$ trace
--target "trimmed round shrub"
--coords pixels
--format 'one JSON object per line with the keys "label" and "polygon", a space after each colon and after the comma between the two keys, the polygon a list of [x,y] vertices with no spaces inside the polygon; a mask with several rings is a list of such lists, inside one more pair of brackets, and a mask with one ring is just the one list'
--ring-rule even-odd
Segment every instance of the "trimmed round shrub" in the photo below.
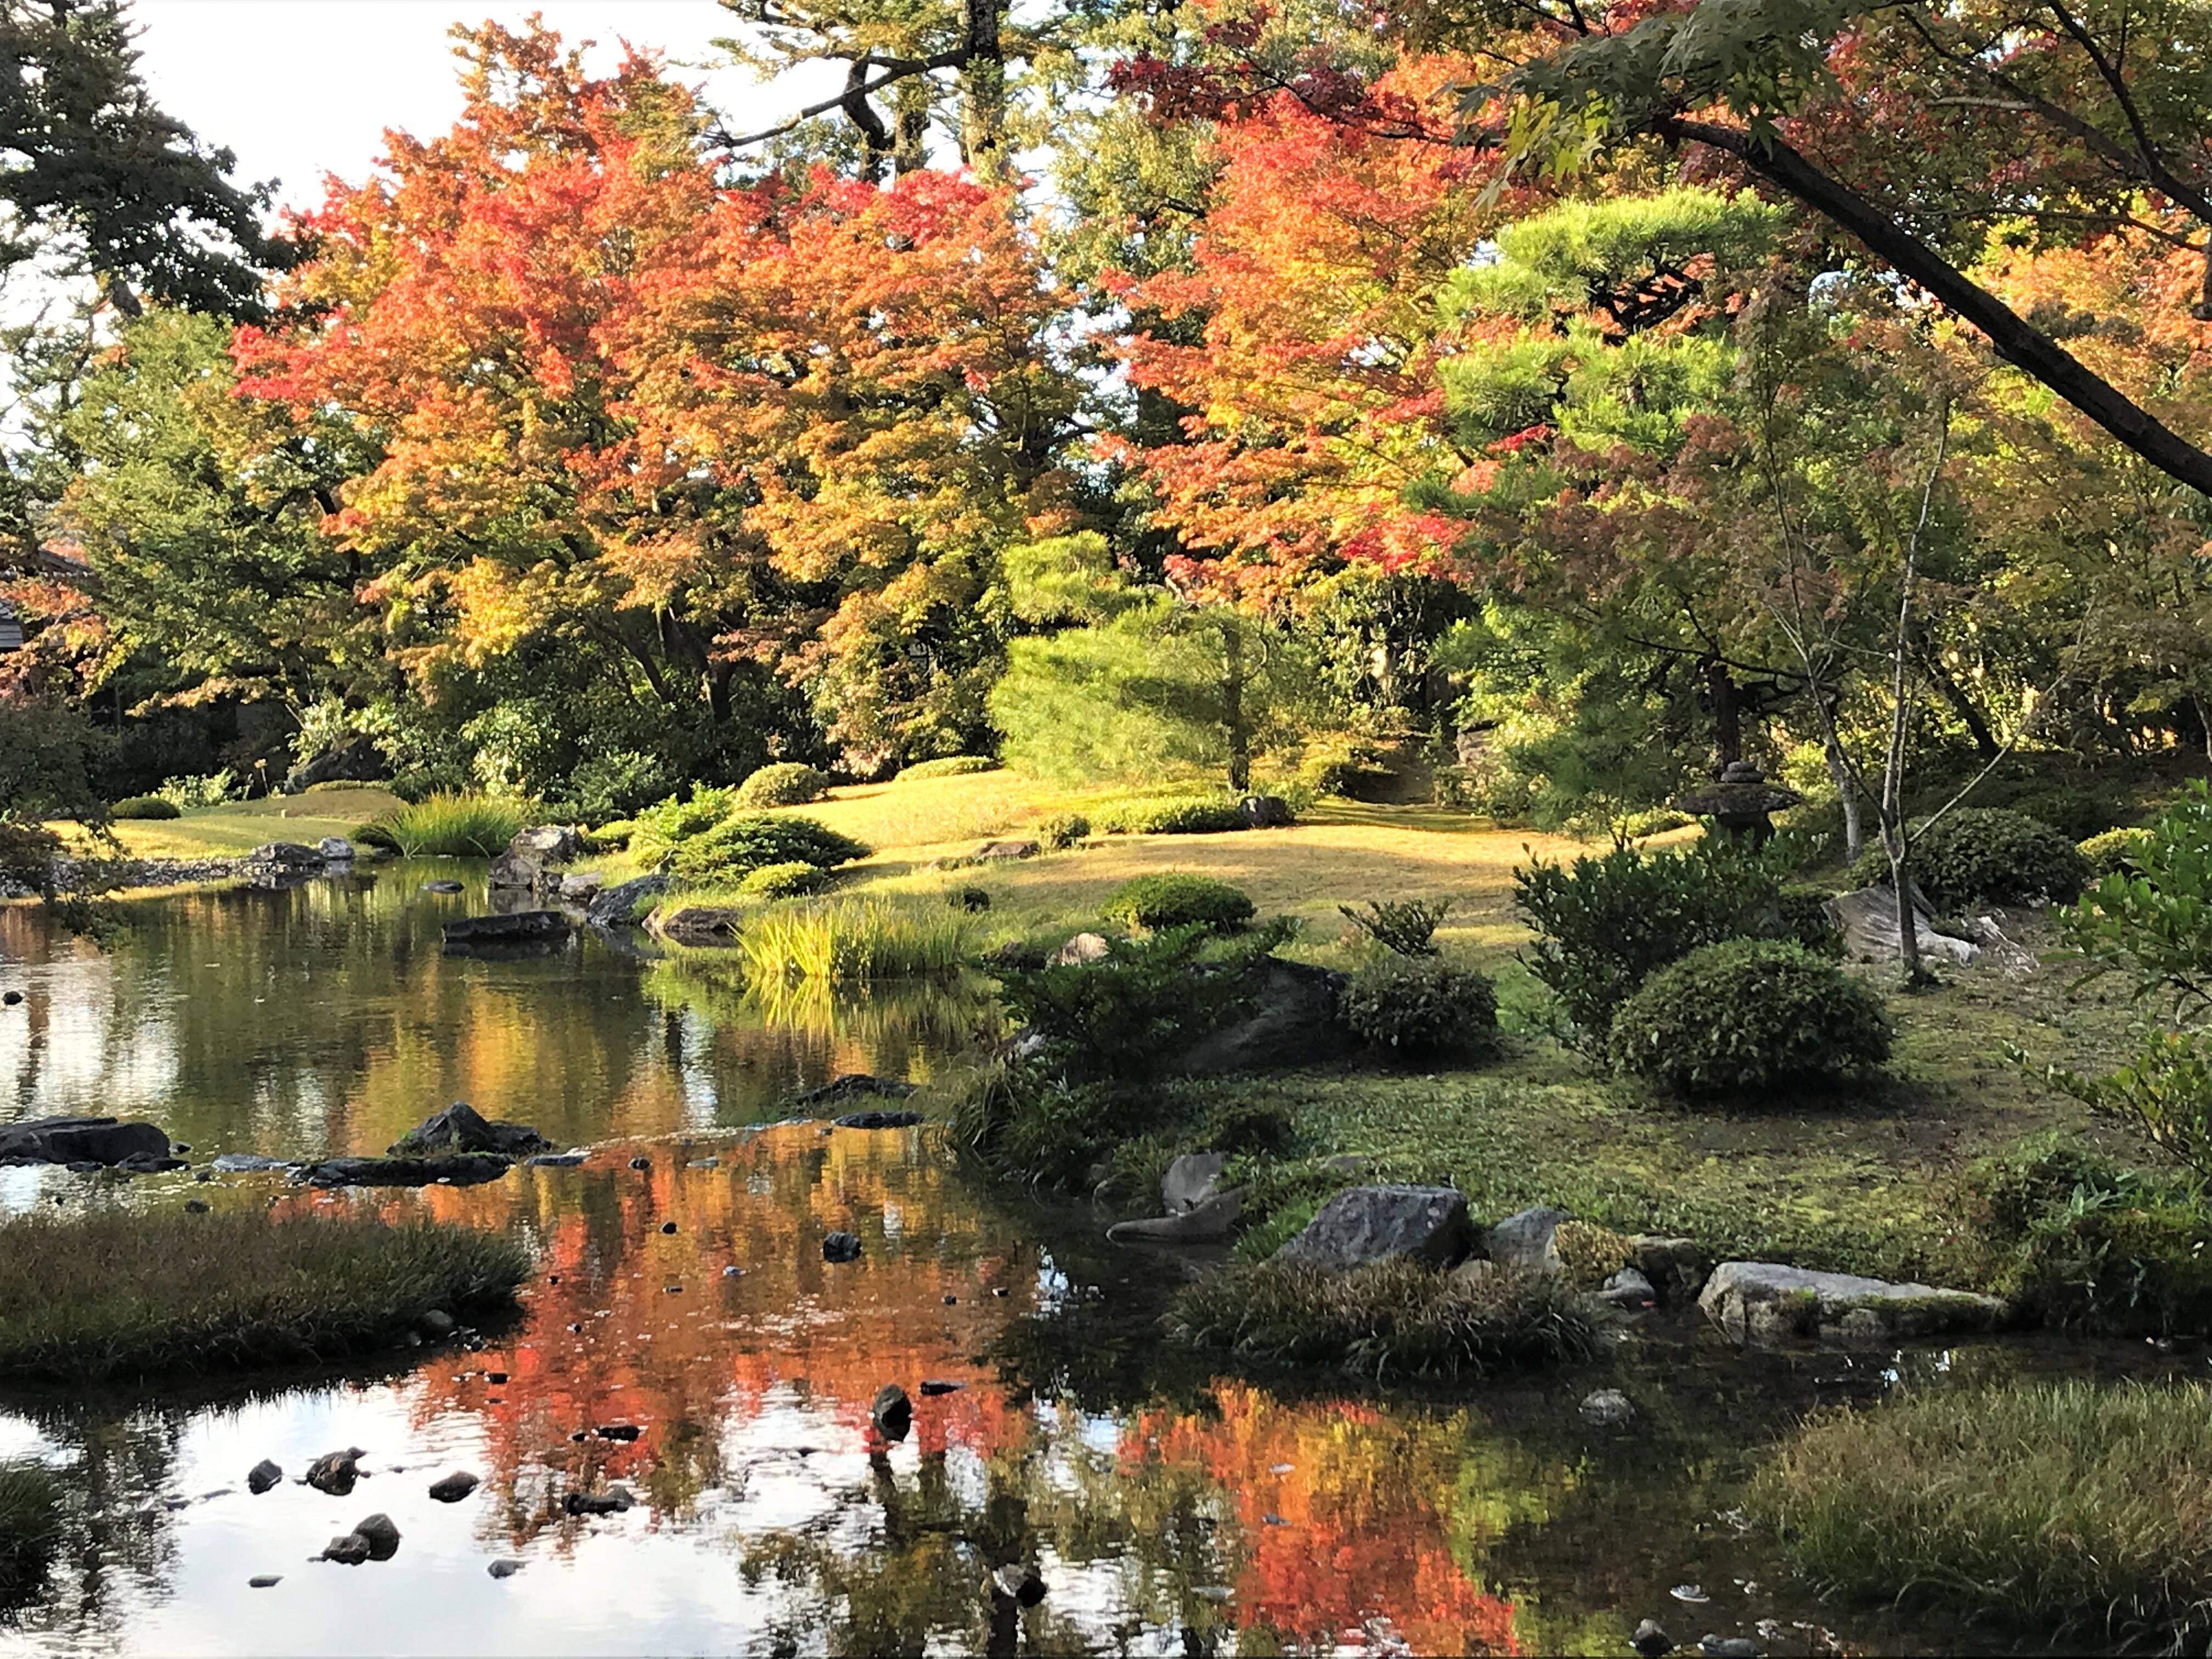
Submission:
{"label": "trimmed round shrub", "polygon": [[2150,842],[2151,832],[2142,828],[2123,828],[2106,831],[2078,842],[2078,848],[2095,878],[2134,872],[2142,852]]}
{"label": "trimmed round shrub", "polygon": [[749,811],[806,804],[820,799],[830,787],[830,778],[812,766],[798,763],[780,763],[761,768],[748,775],[735,791],[734,805]]}
{"label": "trimmed round shrub", "polygon": [[743,895],[772,901],[819,893],[830,882],[828,872],[815,865],[799,860],[763,866],[750,872],[738,883],[738,890]]}
{"label": "trimmed round shrub", "polygon": [[1882,999],[1875,988],[1793,942],[1735,939],[1702,947],[1656,972],[1620,1008],[1613,1022],[1607,1051],[1616,1067],[1684,1097],[1713,1096],[1791,1084],[1832,1084],[1879,1068],[1889,1055],[1893,1030]]}
{"label": "trimmed round shrub", "polygon": [[173,803],[160,796],[143,795],[127,798],[114,804],[109,815],[115,819],[141,820],[166,820],[179,818],[181,810]]}
{"label": "trimmed round shrub", "polygon": [[824,871],[867,856],[872,849],[808,817],[781,815],[753,815],[730,818],[676,844],[672,854],[673,872],[684,881],[699,883],[738,880],[757,870],[780,864],[804,863]]}
{"label": "trimmed round shrub", "polygon": [[1042,846],[1052,850],[1063,850],[1088,838],[1092,830],[1089,819],[1079,814],[1065,813],[1047,817],[1034,826],[1033,833]]}
{"label": "trimmed round shrub", "polygon": [[988,911],[992,907],[991,894],[981,887],[964,886],[951,890],[947,896],[947,902],[954,908],[970,913]]}
{"label": "trimmed round shrub", "polygon": [[1000,769],[1002,763],[991,757],[966,755],[948,757],[919,763],[902,769],[896,775],[896,781],[922,780],[931,778],[984,773]]}
{"label": "trimmed round shrub", "polygon": [[1184,795],[1115,799],[1094,804],[1091,811],[1097,830],[1108,834],[1222,833],[1249,828],[1236,803],[1209,796]]}
{"label": "trimmed round shrub", "polygon": [[[1916,835],[1911,857],[1911,877],[1934,905],[1946,910],[1978,902],[2015,904],[2072,901],[2092,878],[2091,864],[2074,842],[2053,828],[2024,814],[2004,808],[1960,808]],[[1888,883],[1888,858],[1878,845],[1869,848],[1851,870],[1862,885]]]}
{"label": "trimmed round shrub", "polygon": [[1235,885],[1211,878],[1182,873],[1161,873],[1136,878],[1123,884],[1108,900],[1100,912],[1104,918],[1134,928],[1158,931],[1196,925],[1218,932],[1233,931],[1252,919],[1256,910],[1252,900]]}
{"label": "trimmed round shrub", "polygon": [[1496,989],[1488,976],[1438,957],[1412,957],[1389,954],[1358,970],[1345,987],[1340,1006],[1344,1023],[1366,1043],[1418,1054],[1451,1054],[1485,1051],[1495,1046],[1498,1030]]}

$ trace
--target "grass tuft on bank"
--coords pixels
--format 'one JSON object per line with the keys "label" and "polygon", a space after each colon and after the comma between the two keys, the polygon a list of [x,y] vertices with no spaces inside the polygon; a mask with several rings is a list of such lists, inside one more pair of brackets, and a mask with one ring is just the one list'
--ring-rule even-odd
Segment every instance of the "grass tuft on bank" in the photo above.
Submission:
{"label": "grass tuft on bank", "polygon": [[1905,1596],[1957,1606],[1965,1601],[2010,1619],[2101,1626],[2109,1633],[2179,1648],[2201,1645],[2212,1630],[2212,1388],[2203,1384],[2101,1386],[2081,1382],[2011,1384],[1911,1395],[1868,1411],[1838,1410],[1811,1419],[1762,1472],[1749,1492],[1750,1511],[1781,1533],[1802,1571],[1838,1590],[1887,1602]]}
{"label": "grass tuft on bank", "polygon": [[497,797],[440,793],[418,802],[401,804],[375,822],[405,857],[496,857],[529,822],[521,805]]}
{"label": "grass tuft on bank", "polygon": [[209,1371],[330,1360],[390,1346],[433,1309],[459,1314],[503,1305],[532,1270],[527,1252],[502,1236],[445,1225],[389,1226],[369,1219],[333,1218],[273,1222],[263,1216],[179,1213],[112,1213],[76,1221],[28,1216],[0,1223],[0,1376],[90,1383],[178,1371]]}
{"label": "grass tuft on bank", "polygon": [[1399,1258],[1334,1274],[1304,1265],[1267,1263],[1228,1267],[1195,1281],[1176,1296],[1170,1329],[1180,1340],[1268,1362],[1332,1365],[1376,1378],[1471,1376],[1585,1359],[1597,1353],[1605,1341],[1605,1318],[1586,1298],[1558,1279],[1498,1273],[1470,1280]]}

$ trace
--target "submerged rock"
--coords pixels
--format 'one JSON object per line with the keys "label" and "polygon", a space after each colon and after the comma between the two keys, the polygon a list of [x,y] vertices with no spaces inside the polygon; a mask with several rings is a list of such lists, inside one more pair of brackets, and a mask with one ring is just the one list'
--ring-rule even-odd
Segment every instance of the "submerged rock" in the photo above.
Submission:
{"label": "submerged rock", "polygon": [[157,1124],[121,1121],[111,1116],[58,1116],[27,1121],[0,1127],[0,1163],[83,1164],[109,1168],[131,1162],[180,1168],[170,1158],[170,1138]]}
{"label": "submerged rock", "polygon": [[460,881],[448,878],[439,878],[421,883],[421,890],[444,895],[459,894],[465,890],[464,884]]}
{"label": "submerged rock", "polygon": [[824,1261],[835,1263],[847,1263],[859,1260],[862,1253],[862,1242],[857,1236],[849,1232],[839,1231],[827,1234],[822,1243],[822,1252]]}
{"label": "submerged rock", "polygon": [[594,1516],[626,1512],[635,1502],[626,1490],[618,1488],[602,1494],[569,1492],[563,1497],[562,1504],[564,1511],[571,1516]]}
{"label": "submerged rock", "polygon": [[442,925],[441,939],[446,947],[550,943],[565,939],[574,929],[569,918],[559,912],[539,909],[462,918]]}
{"label": "submerged rock", "polygon": [[1798,1338],[1866,1342],[1996,1328],[2007,1321],[2008,1305],[1995,1297],[1911,1283],[1898,1284],[1849,1274],[1814,1272],[1779,1264],[1731,1261],[1716,1267],[1698,1304],[1707,1317],[1738,1343],[1765,1343]]}
{"label": "submerged rock", "polygon": [[1450,1267],[1470,1253],[1475,1238],[1464,1194],[1450,1188],[1379,1185],[1351,1188],[1333,1197],[1300,1233],[1285,1243],[1272,1258],[1278,1261],[1310,1265],[1336,1272],[1402,1255],[1437,1267]]}
{"label": "submerged rock", "polygon": [[307,1165],[298,1172],[298,1178],[314,1187],[363,1186],[416,1186],[443,1182],[457,1185],[479,1184],[501,1178],[514,1167],[509,1159],[492,1154],[471,1153],[425,1158],[338,1158]]}
{"label": "submerged rock", "polygon": [[491,1561],[487,1567],[488,1574],[496,1580],[503,1580],[522,1571],[525,1564],[520,1560],[511,1558],[502,1558]]}
{"label": "submerged rock", "polygon": [[488,1153],[512,1158],[552,1152],[552,1144],[532,1127],[486,1120],[465,1102],[455,1102],[446,1109],[430,1115],[387,1149],[392,1157],[414,1157],[438,1153]]}
{"label": "submerged rock", "polygon": [[915,1093],[917,1085],[913,1083],[864,1073],[841,1073],[827,1084],[794,1094],[787,1103],[796,1110],[818,1112],[827,1108],[868,1097],[903,1099]]}
{"label": "submerged rock", "polygon": [[226,1152],[217,1155],[212,1161],[211,1168],[216,1172],[226,1173],[257,1172],[289,1167],[287,1161],[255,1153]]}
{"label": "submerged rock", "polygon": [[575,1168],[582,1166],[587,1159],[584,1152],[573,1151],[561,1153],[543,1153],[528,1158],[525,1162],[529,1167],[542,1168]]}
{"label": "submerged rock", "polygon": [[282,1468],[271,1460],[264,1459],[254,1466],[246,1474],[246,1482],[249,1493],[258,1496],[272,1489],[282,1482],[283,1477]]}

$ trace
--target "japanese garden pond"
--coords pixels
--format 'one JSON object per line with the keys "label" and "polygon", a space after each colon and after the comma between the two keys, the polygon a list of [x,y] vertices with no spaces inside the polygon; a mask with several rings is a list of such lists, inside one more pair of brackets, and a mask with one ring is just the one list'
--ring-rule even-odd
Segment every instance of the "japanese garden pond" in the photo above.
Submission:
{"label": "japanese garden pond", "polygon": [[[1741,1353],[1692,1319],[1648,1320],[1605,1362],[1553,1373],[1385,1393],[1331,1378],[1233,1371],[1162,1343],[1158,1319],[1182,1259],[1106,1246],[1102,1217],[985,1186],[929,1127],[861,1131],[789,1120],[791,1097],[846,1071],[922,1079],[951,1063],[989,1018],[980,999],[942,991],[761,1007],[711,974],[588,934],[547,955],[482,959],[441,953],[438,925],[482,903],[480,874],[408,863],[276,891],[204,890],[143,901],[106,953],[51,932],[33,909],[0,908],[0,980],[27,1000],[0,1012],[1,1120],[91,1109],[154,1119],[203,1155],[373,1153],[454,1098],[592,1151],[582,1168],[523,1168],[488,1186],[330,1194],[296,1187],[281,1172],[116,1181],[48,1169],[0,1170],[0,1208],[210,1203],[289,1212],[349,1205],[513,1231],[540,1261],[517,1317],[473,1348],[440,1343],[368,1369],[111,1393],[0,1395],[0,1459],[46,1462],[63,1481],[67,1537],[45,1583],[0,1615],[0,1653],[1132,1652],[1628,1652],[1627,1634],[1650,1616],[1691,1650],[1704,1633],[1753,1639],[1764,1652],[2037,1650],[2020,1632],[1823,1600],[1738,1522],[1735,1497],[1761,1450],[1815,1406],[1997,1374],[2147,1374],[2146,1349],[2035,1340],[1875,1353]],[[255,1496],[244,1478],[264,1457],[296,1478],[321,1453],[362,1447],[362,1482],[342,1498],[290,1480]],[[399,1527],[398,1554],[357,1568],[308,1560],[329,1538],[380,1510]],[[1026,1609],[992,1598],[988,1575],[1008,1564],[1034,1568],[1047,1594]],[[886,1443],[869,1408],[889,1382],[915,1396],[912,1433]],[[615,1480],[636,1495],[626,1512],[577,1516],[562,1498]],[[1577,1402],[1611,1386],[1638,1407],[1626,1428],[1586,1424]],[[459,1504],[431,1502],[428,1485],[454,1469],[483,1478]],[[820,1242],[836,1229],[863,1240],[857,1262],[825,1263]],[[459,896],[426,891],[432,876],[463,878]]]}

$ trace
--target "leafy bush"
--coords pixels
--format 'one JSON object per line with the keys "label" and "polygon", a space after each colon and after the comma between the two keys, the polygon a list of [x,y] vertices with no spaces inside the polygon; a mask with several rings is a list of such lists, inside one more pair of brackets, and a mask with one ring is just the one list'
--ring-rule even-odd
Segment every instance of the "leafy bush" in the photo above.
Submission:
{"label": "leafy bush", "polygon": [[1410,957],[1431,957],[1439,953],[1433,941],[1433,933],[1450,908],[1449,899],[1435,901],[1370,902],[1365,915],[1341,904],[1339,912],[1374,941],[1395,954]]}
{"label": "leafy bush", "polygon": [[1032,832],[1042,846],[1050,850],[1062,850],[1085,841],[1092,833],[1090,820],[1080,814],[1064,813],[1048,817],[1034,825]]}
{"label": "leafy bush", "polygon": [[585,832],[584,840],[588,849],[594,852],[619,851],[628,848],[637,829],[634,820],[618,819],[607,822]]}
{"label": "leafy bush", "polygon": [[235,770],[225,769],[210,776],[179,776],[166,779],[154,793],[182,810],[222,805],[240,795],[240,781]]}
{"label": "leafy bush", "polygon": [[1495,986],[1486,975],[1436,957],[1387,956],[1358,969],[1345,987],[1340,1007],[1346,1024],[1364,1042],[1413,1054],[1469,1054],[1495,1048],[1498,1029]]}
{"label": "leafy bush", "polygon": [[1498,1273],[1462,1277],[1398,1257],[1334,1274],[1301,1263],[1222,1267],[1188,1285],[1174,1301],[1170,1329],[1180,1340],[1274,1362],[1335,1364],[1372,1377],[1479,1376],[1495,1370],[1588,1359],[1603,1346],[1601,1319],[1584,1296],[1556,1278]]}
{"label": "leafy bush", "polygon": [[406,804],[375,821],[393,846],[406,856],[494,857],[500,854],[527,823],[521,806],[513,800],[490,796],[437,793],[421,802]]}
{"label": "leafy bush", "polygon": [[1231,884],[1197,875],[1167,872],[1134,878],[1111,894],[1100,911],[1105,919],[1133,927],[1160,931],[1196,924],[1216,933],[1233,931],[1251,919],[1256,908],[1249,896]]}
{"label": "leafy bush", "polygon": [[805,906],[779,906],[745,927],[738,940],[749,982],[814,981],[835,984],[864,984],[877,981],[952,973],[963,965],[969,946],[966,917],[938,907],[866,900]]}
{"label": "leafy bush", "polygon": [[732,789],[699,787],[686,799],[672,795],[634,814],[630,849],[649,858],[658,858],[682,842],[698,836],[729,818],[737,809]]}
{"label": "leafy bush", "polygon": [[672,853],[674,874],[691,883],[732,882],[769,865],[799,862],[826,870],[868,856],[872,848],[811,818],[781,814],[731,817],[676,843]]}
{"label": "leafy bush", "polygon": [[774,901],[818,893],[830,881],[828,872],[814,865],[799,860],[759,866],[747,873],[738,884],[738,891],[744,896]]}
{"label": "leafy bush", "polygon": [[1656,973],[1619,1009],[1612,1025],[1608,1053],[1617,1067],[1685,1096],[1707,1096],[1793,1084],[1817,1084],[1845,1079],[1878,1067],[1888,1056],[1893,1030],[1879,992],[1793,942],[1734,939],[1700,948]]}
{"label": "leafy bush", "polygon": [[2080,842],[2077,845],[2094,878],[2128,872],[2136,868],[2138,859],[2151,842],[2151,831],[2140,828],[2123,828],[2105,831]]}
{"label": "leafy bush", "polygon": [[[1977,903],[2017,904],[2071,900],[2081,893],[2093,874],[2087,860],[2072,841],[2047,824],[2005,808],[1960,808],[1915,836],[1911,857],[1911,876],[1933,904],[1948,910]],[[1861,856],[1851,874],[1862,884],[1887,884],[1891,873],[1887,856],[1877,845]]]}
{"label": "leafy bush", "polygon": [[1840,961],[1845,954],[1845,939],[1828,912],[1829,894],[1821,888],[1803,884],[1790,884],[1784,886],[1777,898],[1776,925],[1772,937],[1797,943],[1814,954]]}
{"label": "leafy bush", "polygon": [[1560,1223],[1554,1234],[1554,1248],[1570,1282],[1586,1289],[1595,1289],[1632,1261],[1632,1242],[1630,1237],[1586,1220],[1571,1219]]}
{"label": "leafy bush", "polygon": [[143,795],[127,798],[116,802],[110,809],[110,817],[120,820],[173,820],[181,817],[180,810],[174,803],[159,795]]}
{"label": "leafy bush", "polygon": [[1966,1605],[2038,1622],[2080,1620],[2180,1652],[2201,1645],[2212,1629],[2212,1389],[2203,1385],[2073,1382],[1936,1387],[1864,1411],[1830,1410],[1807,1421],[1750,1486],[1747,1510],[1783,1537],[1797,1567],[1813,1579],[1886,1605],[1905,1595],[1948,1609]]}
{"label": "leafy bush", "polygon": [[733,802],[741,810],[750,811],[805,804],[822,799],[830,787],[830,778],[813,767],[799,763],[781,763],[762,767],[747,776],[737,787]]}
{"label": "leafy bush", "polygon": [[1109,834],[1194,834],[1237,831],[1249,828],[1236,804],[1215,799],[1183,796],[1114,800],[1095,804],[1091,809],[1094,823],[1102,832]]}
{"label": "leafy bush", "polygon": [[667,798],[680,779],[668,762],[659,755],[623,749],[594,756],[580,762],[569,774],[565,792],[582,822],[594,823],[625,818],[654,802]]}
{"label": "leafy bush", "polygon": [[986,773],[1000,769],[1003,763],[994,757],[971,755],[960,755],[925,761],[904,767],[896,775],[896,781],[901,781]]}
{"label": "leafy bush", "polygon": [[1601,1051],[1617,1009],[1653,971],[1702,946],[1735,938],[1794,939],[1809,927],[1802,899],[1786,899],[1775,862],[1722,842],[1707,842],[1680,853],[1621,849],[1564,866],[1539,860],[1515,872],[1516,898],[1539,937],[1526,961],[1533,975],[1554,994],[1579,1046]]}
{"label": "leafy bush", "polygon": [[532,1269],[528,1253],[503,1235],[461,1225],[387,1226],[373,1219],[331,1217],[274,1222],[260,1211],[195,1215],[179,1209],[149,1212],[107,1212],[68,1222],[35,1216],[0,1222],[0,1375],[88,1382],[179,1370],[329,1360],[345,1352],[392,1344],[433,1308],[456,1313],[503,1304]]}

